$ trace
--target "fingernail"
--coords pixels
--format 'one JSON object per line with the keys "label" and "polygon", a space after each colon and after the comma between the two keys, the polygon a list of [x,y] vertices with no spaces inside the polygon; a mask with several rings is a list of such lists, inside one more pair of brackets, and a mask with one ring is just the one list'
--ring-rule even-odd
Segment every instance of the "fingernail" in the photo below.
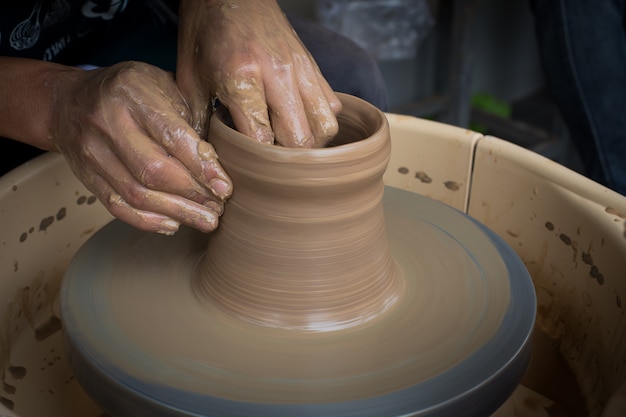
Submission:
{"label": "fingernail", "polygon": [[209,210],[201,212],[202,219],[205,224],[196,226],[198,229],[206,232],[210,232],[214,230],[217,226],[217,219],[218,215],[209,209]]}
{"label": "fingernail", "polygon": [[211,210],[212,210],[219,216],[223,215],[224,209],[224,203],[213,200],[215,199],[211,199],[203,202],[203,205]]}
{"label": "fingernail", "polygon": [[170,220],[165,220],[160,223],[160,227],[157,231],[157,233],[166,235],[170,236],[175,234],[179,229],[180,225],[180,223],[174,220],[168,219]]}
{"label": "fingernail", "polygon": [[222,199],[226,198],[231,192],[231,187],[229,183],[219,178],[215,178],[209,182],[209,187],[213,192],[216,196]]}

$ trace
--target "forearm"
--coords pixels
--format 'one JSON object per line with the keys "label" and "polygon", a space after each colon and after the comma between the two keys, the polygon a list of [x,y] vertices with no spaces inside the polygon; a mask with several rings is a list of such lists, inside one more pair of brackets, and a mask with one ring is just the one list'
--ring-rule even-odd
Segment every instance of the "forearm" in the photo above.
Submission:
{"label": "forearm", "polygon": [[57,94],[69,94],[69,91],[64,91],[63,83],[71,78],[64,75],[81,70],[53,63],[28,59],[5,57],[0,57],[0,136],[5,137],[38,147],[45,150],[56,150],[51,140],[51,129],[55,98]]}

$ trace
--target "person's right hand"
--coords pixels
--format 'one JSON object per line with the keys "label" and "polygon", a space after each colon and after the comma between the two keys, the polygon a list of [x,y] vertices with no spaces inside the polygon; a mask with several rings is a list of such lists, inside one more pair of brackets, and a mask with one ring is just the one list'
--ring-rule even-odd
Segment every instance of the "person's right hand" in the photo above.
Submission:
{"label": "person's right hand", "polygon": [[275,0],[248,0],[210,1],[182,0],[179,14],[179,30],[176,80],[192,112],[192,124],[198,132],[203,132],[207,125],[212,99],[218,99],[228,110],[238,131],[263,143],[276,143],[288,147],[323,147],[338,131],[337,115],[341,109],[341,102],[327,82],[313,58],[298,36]]}
{"label": "person's right hand", "polygon": [[136,62],[125,62],[113,66],[89,71],[78,70],[63,72],[53,83],[56,89],[53,101],[51,139],[57,150],[63,154],[74,173],[99,199],[114,216],[140,229],[168,234],[174,234],[181,223],[205,232],[215,230],[223,208],[223,203],[232,193],[232,183],[218,162],[216,153],[210,144],[200,138],[191,126],[189,110],[176,85],[172,74],[150,65]]}

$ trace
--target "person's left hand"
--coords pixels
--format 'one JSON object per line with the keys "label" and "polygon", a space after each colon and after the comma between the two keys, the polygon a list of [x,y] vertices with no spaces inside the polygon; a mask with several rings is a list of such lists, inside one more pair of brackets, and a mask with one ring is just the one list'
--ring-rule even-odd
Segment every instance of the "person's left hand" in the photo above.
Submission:
{"label": "person's left hand", "polygon": [[204,232],[211,232],[217,227],[224,203],[232,191],[232,182],[219,163],[213,147],[199,137],[190,125],[189,111],[174,80],[173,74],[151,65],[139,62],[122,62],[115,65],[87,71],[60,68],[50,80],[57,92],[52,107],[51,128],[48,136],[53,148],[62,153],[74,173],[114,216],[142,230],[173,234],[182,223]]}
{"label": "person's left hand", "polygon": [[271,143],[276,142],[287,147],[321,147],[338,132],[336,114],[341,110],[341,103],[328,84],[311,56],[299,39],[275,0],[212,0],[208,1],[182,0],[180,11],[177,67],[176,76],[179,87],[192,110],[193,126],[203,136],[206,131],[207,118],[210,114],[212,102],[215,98],[228,109],[237,130],[261,142]]}

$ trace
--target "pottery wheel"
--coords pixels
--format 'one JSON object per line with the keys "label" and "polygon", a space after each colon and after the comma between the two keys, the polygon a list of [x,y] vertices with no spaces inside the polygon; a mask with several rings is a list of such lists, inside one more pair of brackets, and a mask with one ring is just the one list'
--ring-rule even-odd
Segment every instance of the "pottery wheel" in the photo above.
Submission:
{"label": "pottery wheel", "polygon": [[406,416],[474,416],[491,414],[509,395],[522,378],[529,357],[529,341],[535,317],[535,295],[529,275],[517,255],[494,234],[464,214],[442,204],[415,194],[386,186],[384,198],[385,220],[391,253],[402,270],[402,290],[393,306],[375,319],[348,329],[332,331],[309,331],[269,328],[240,320],[197,300],[189,278],[211,237],[184,228],[174,238],[144,233],[115,220],[92,237],[79,251],[66,274],[61,293],[62,317],[71,366],[86,391],[113,417],[130,416]]}

